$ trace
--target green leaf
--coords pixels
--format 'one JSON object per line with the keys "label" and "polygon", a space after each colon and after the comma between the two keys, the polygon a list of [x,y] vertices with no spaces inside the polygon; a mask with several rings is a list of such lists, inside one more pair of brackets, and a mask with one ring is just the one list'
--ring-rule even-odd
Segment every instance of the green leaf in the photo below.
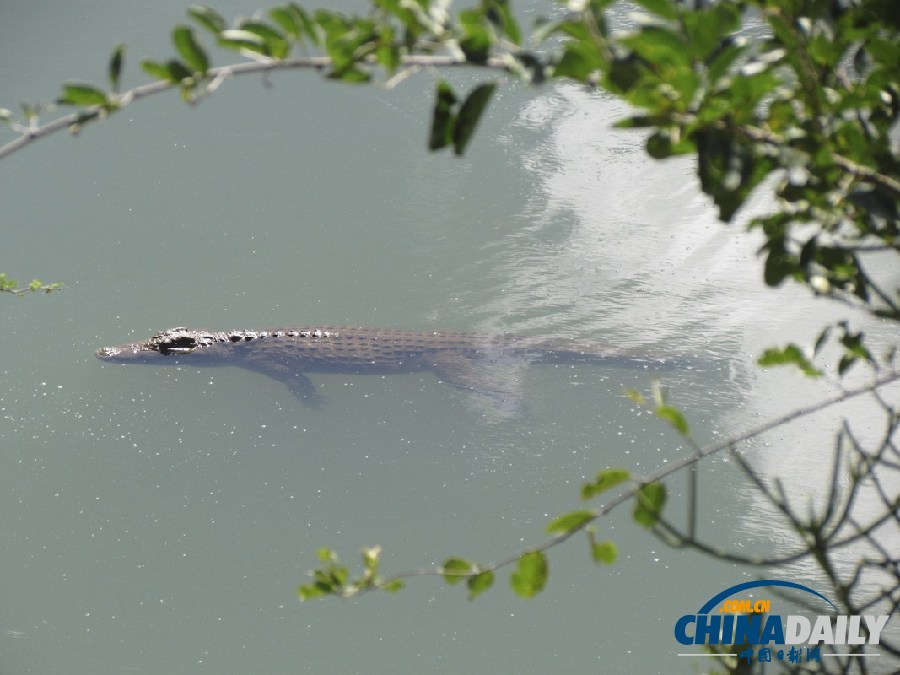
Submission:
{"label": "green leaf", "polygon": [[270,16],[285,32],[289,36],[300,44],[307,38],[315,44],[319,44],[319,35],[315,23],[304,9],[291,1],[288,5],[270,10]]}
{"label": "green leaf", "polygon": [[662,115],[647,115],[639,114],[618,120],[613,124],[614,128],[626,129],[639,128],[653,128],[658,127],[666,122],[668,118]]}
{"label": "green leaf", "polygon": [[326,547],[321,548],[317,549],[316,554],[319,560],[326,563],[336,563],[338,560],[337,554],[331,549]]}
{"label": "green leaf", "polygon": [[739,28],[741,15],[739,10],[729,3],[716,3],[709,7],[692,11],[684,12],[680,18],[685,33],[687,37],[693,59],[700,61],[706,61],[730,43],[732,34]]}
{"label": "green leaf", "polygon": [[76,83],[72,83],[63,85],[63,95],[57,100],[57,104],[64,105],[84,106],[103,105],[110,103],[107,93],[91,85]]}
{"label": "green leaf", "polygon": [[451,141],[455,119],[453,111],[457,98],[451,86],[445,81],[440,81],[437,85],[432,117],[432,122],[428,144],[428,149],[432,151],[446,147]]}
{"label": "green leaf", "polygon": [[237,29],[228,29],[221,32],[219,39],[219,45],[224,48],[237,51],[244,50],[254,53],[268,56],[268,48],[264,39],[256,33],[247,30]]}
{"label": "green leaf", "polygon": [[178,83],[193,77],[192,72],[182,63],[173,59],[164,64],[154,61],[148,60],[142,61],[142,69],[153,77],[160,80],[165,80],[174,83]]}
{"label": "green leaf", "polygon": [[588,499],[607,491],[615,486],[627,481],[631,478],[631,474],[628,470],[619,468],[613,468],[604,470],[598,473],[597,477],[593,482],[582,485],[581,495],[582,499]]}
{"label": "green leaf", "polygon": [[651,158],[659,160],[668,158],[673,154],[672,147],[671,136],[665,131],[658,131],[650,135],[645,145],[647,153]]}
{"label": "green leaf", "polygon": [[224,18],[214,10],[206,6],[191,6],[187,11],[188,15],[203,27],[217,37],[227,28],[227,24]]}
{"label": "green leaf", "polygon": [[509,0],[483,0],[482,5],[485,11],[486,18],[493,24],[515,45],[521,45],[522,38],[520,29],[510,8]]}
{"label": "green leaf", "polygon": [[781,284],[796,268],[791,257],[788,253],[786,247],[786,240],[784,236],[771,236],[761,249],[761,252],[766,252],[766,257],[764,263],[764,282],[771,287],[775,287]]}
{"label": "green leaf", "polygon": [[525,553],[520,557],[516,568],[511,575],[510,581],[514,592],[525,599],[533,597],[544,589],[548,574],[548,564],[544,553],[539,551]]}
{"label": "green leaf", "polygon": [[463,154],[496,87],[495,83],[481,84],[473,90],[460,107],[453,130],[454,151],[457,156]]}
{"label": "green leaf", "polygon": [[184,83],[189,80],[192,80],[194,74],[186,65],[179,61],[171,58],[166,64],[169,74],[169,79],[175,83]]}
{"label": "green leaf", "polygon": [[844,375],[851,366],[858,360],[862,360],[872,363],[875,361],[871,353],[864,343],[864,334],[861,332],[854,333],[849,330],[846,322],[842,322],[841,325],[845,333],[841,338],[841,343],[845,350],[839,362],[838,369],[839,375]]}
{"label": "green leaf", "polygon": [[672,0],[635,0],[635,2],[649,12],[662,18],[671,20],[678,17],[677,9]]}
{"label": "green leaf", "polygon": [[612,540],[595,541],[592,536],[590,541],[592,558],[595,562],[609,565],[616,563],[618,556],[618,550],[616,545]]}
{"label": "green leaf", "polygon": [[189,68],[194,72],[205,76],[209,67],[209,62],[208,57],[205,51],[197,41],[192,28],[185,25],[179,25],[173,30],[172,39],[177,51]]}
{"label": "green leaf", "polygon": [[380,586],[381,589],[390,592],[397,592],[401,590],[404,586],[404,581],[401,579],[395,579]]}
{"label": "green leaf", "polygon": [[309,584],[307,585],[300,585],[297,589],[298,598],[302,601],[306,601],[325,596],[327,592],[314,584]]}
{"label": "green leaf", "polygon": [[832,326],[828,326],[821,331],[815,342],[814,347],[813,354],[818,355],[821,350],[827,342],[832,330]]}
{"label": "green leaf", "polygon": [[554,77],[561,77],[571,78],[579,82],[586,83],[597,72],[602,69],[603,65],[600,54],[594,45],[588,42],[570,41],[565,44],[561,57],[554,65],[553,70]]}
{"label": "green leaf", "polygon": [[148,74],[155,79],[160,80],[170,80],[171,78],[169,69],[167,65],[153,60],[144,60],[141,64],[141,68]]}
{"label": "green leaf", "polygon": [[640,488],[635,495],[636,504],[633,513],[633,519],[640,525],[646,528],[651,528],[657,523],[661,515],[662,510],[666,500],[666,490],[664,485],[660,483],[648,483]]}
{"label": "green leaf", "polygon": [[636,53],[650,63],[670,74],[676,69],[681,68],[690,69],[689,45],[685,37],[674,31],[659,25],[644,26],[640,32],[621,38],[622,44],[632,48]]}
{"label": "green leaf", "polygon": [[739,43],[733,38],[728,38],[720,44],[718,49],[709,57],[707,73],[709,81],[715,85],[721,78],[726,75],[739,58],[745,53],[748,48],[747,44]]}
{"label": "green leaf", "polygon": [[483,65],[487,63],[492,41],[491,34],[484,24],[482,12],[475,10],[462,10],[459,14],[463,34],[459,41],[459,45],[465,56],[467,61],[474,64]]}
{"label": "green leaf", "polygon": [[487,570],[467,579],[468,595],[469,600],[473,600],[479,595],[488,590],[494,584],[494,575],[492,571]]}
{"label": "green leaf", "polygon": [[391,74],[395,72],[399,66],[401,57],[400,48],[395,42],[393,29],[389,26],[384,26],[380,28],[378,46],[376,52],[377,61],[380,63],[387,73]]}
{"label": "green leaf", "polygon": [[289,52],[290,48],[290,44],[284,35],[272,26],[268,24],[258,21],[248,21],[240,22],[239,29],[257,35],[264,42],[266,55],[270,56],[277,59],[283,59]]}
{"label": "green leaf", "polygon": [[[711,196],[719,209],[719,219],[724,222],[729,222],[753,190],[772,171],[773,163],[769,158],[755,155],[753,147],[723,130],[707,129],[695,132],[692,140],[696,143],[697,155],[697,170],[703,192]],[[747,104],[735,97],[733,103],[738,115]],[[737,90],[737,82],[745,82],[747,78],[737,78],[734,89]],[[753,107],[755,101],[748,105]]]}
{"label": "green leaf", "polygon": [[875,362],[871,353],[864,344],[864,332],[851,333],[845,326],[845,333],[841,339],[841,343],[847,351],[857,358],[863,359],[870,362]]}
{"label": "green leaf", "polygon": [[460,558],[450,558],[445,561],[442,567],[442,573],[447,584],[455,585],[464,579],[468,578],[471,573],[475,571],[475,566],[470,562]]}
{"label": "green leaf", "polygon": [[121,44],[114,49],[109,62],[108,69],[108,75],[112,91],[117,92],[119,88],[121,74],[123,67],[125,45]]}
{"label": "green leaf", "polygon": [[682,412],[676,408],[668,405],[657,406],[655,411],[658,416],[671,424],[681,435],[685,436],[689,435],[688,425]]}
{"label": "green leaf", "polygon": [[605,86],[615,93],[619,94],[628,99],[633,98],[633,92],[645,88],[641,86],[648,76],[648,65],[634,53],[626,56],[613,58],[608,65],[608,71],[604,80]]}
{"label": "green leaf", "polygon": [[292,38],[297,41],[303,40],[303,25],[296,11],[299,8],[287,6],[273,8],[269,10],[270,17]]}
{"label": "green leaf", "polygon": [[800,347],[794,344],[790,344],[783,348],[769,348],[764,351],[757,361],[758,365],[765,367],[785,365],[794,365],[800,369],[803,373],[809,377],[819,377],[823,373],[811,363],[804,354]]}
{"label": "green leaf", "polygon": [[597,516],[592,510],[576,510],[571,512],[564,514],[550,522],[547,527],[547,532],[551,534],[562,535],[570,533],[581,528]]}
{"label": "green leaf", "polygon": [[333,72],[328,75],[329,79],[334,79],[349,83],[365,83],[371,81],[371,75],[369,72],[355,66],[350,68],[344,68],[339,71]]}
{"label": "green leaf", "polygon": [[321,569],[317,569],[312,573],[313,583],[299,586],[297,590],[299,598],[303,601],[327,595],[345,595],[359,589],[352,586],[348,587],[347,583],[349,576],[349,572],[347,568],[338,564],[338,557],[333,550],[326,548],[319,548],[316,555],[325,566]]}
{"label": "green leaf", "polygon": [[19,283],[15,280],[7,278],[7,273],[0,273],[0,291],[14,291],[17,287]]}
{"label": "green leaf", "polygon": [[626,388],[624,391],[624,395],[628,398],[635,403],[639,405],[644,405],[646,402],[646,397],[635,389],[631,388]]}

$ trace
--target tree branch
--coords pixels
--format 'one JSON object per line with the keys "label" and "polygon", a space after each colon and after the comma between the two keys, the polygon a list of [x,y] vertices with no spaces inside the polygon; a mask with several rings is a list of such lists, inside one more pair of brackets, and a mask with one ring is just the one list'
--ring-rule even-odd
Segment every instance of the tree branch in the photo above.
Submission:
{"label": "tree branch", "polygon": [[[157,80],[117,94],[110,94],[110,105],[87,106],[41,126],[30,126],[16,125],[11,127],[21,132],[21,136],[0,147],[0,160],[42,138],[67,128],[78,131],[83,123],[104,117],[125,107],[142,98],[180,87],[182,83],[165,80]],[[281,70],[309,69],[320,71],[332,66],[332,59],[327,56],[310,56],[306,57],[283,59],[262,59],[225,66],[210,68],[203,80],[206,84],[201,93],[211,93],[229,78],[242,75],[265,74]],[[438,55],[410,55],[400,58],[400,66],[408,69],[419,70],[427,68],[441,69],[468,66],[491,70],[509,72],[510,64],[505,58],[491,57],[483,64],[476,64],[459,57]],[[378,65],[373,57],[364,61],[363,65],[374,69]]]}
{"label": "tree branch", "polygon": [[[817,403],[802,407],[750,430],[704,448],[699,448],[691,454],[640,480],[629,490],[623,492],[592,512],[592,517],[577,527],[558,535],[539,544],[486,565],[478,565],[476,569],[468,571],[445,570],[441,565],[398,573],[381,579],[375,584],[354,590],[353,595],[383,587],[406,578],[430,575],[472,577],[509,566],[519,561],[522,555],[534,552],[542,552],[559,545],[614,509],[637,495],[640,489],[647,484],[659,482],[684,468],[695,464],[704,458],[730,448],[794,421],[863,395],[874,392],[883,387],[900,380],[900,372],[896,371],[878,378],[868,385],[844,391]],[[796,560],[809,551],[794,554],[789,554],[783,559],[772,559],[768,561],[752,561],[774,564]],[[836,543],[839,547],[853,540],[846,538]],[[721,556],[722,551],[710,549],[711,552]],[[752,562],[743,559],[739,562]],[[864,531],[870,531],[872,525]]]}

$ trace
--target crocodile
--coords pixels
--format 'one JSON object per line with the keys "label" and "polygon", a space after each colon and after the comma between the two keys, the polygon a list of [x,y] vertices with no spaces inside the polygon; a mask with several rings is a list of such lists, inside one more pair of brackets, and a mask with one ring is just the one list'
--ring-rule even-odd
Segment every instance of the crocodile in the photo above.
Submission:
{"label": "crocodile", "polygon": [[374,374],[404,373],[431,370],[441,380],[462,389],[480,391],[503,398],[514,396],[509,384],[487,375],[483,366],[507,357],[519,358],[528,363],[622,363],[644,367],[665,366],[667,361],[625,349],[604,347],[572,339],[553,338],[547,339],[524,338],[507,334],[491,335],[453,331],[412,331],[375,328],[322,326],[290,329],[211,331],[178,327],[158,332],[146,340],[97,350],[96,357],[109,362],[178,363],[183,365],[214,366],[231,365],[264,374],[287,385],[293,393],[311,405],[316,405],[315,387],[304,373],[311,372]]}

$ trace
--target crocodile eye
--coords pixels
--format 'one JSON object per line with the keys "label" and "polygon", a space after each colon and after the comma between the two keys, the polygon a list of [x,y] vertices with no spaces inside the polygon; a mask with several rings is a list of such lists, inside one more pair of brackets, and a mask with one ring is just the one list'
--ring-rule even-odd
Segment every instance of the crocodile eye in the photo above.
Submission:
{"label": "crocodile eye", "polygon": [[159,344],[159,350],[162,355],[189,353],[197,348],[198,344],[195,338],[188,336],[180,336]]}

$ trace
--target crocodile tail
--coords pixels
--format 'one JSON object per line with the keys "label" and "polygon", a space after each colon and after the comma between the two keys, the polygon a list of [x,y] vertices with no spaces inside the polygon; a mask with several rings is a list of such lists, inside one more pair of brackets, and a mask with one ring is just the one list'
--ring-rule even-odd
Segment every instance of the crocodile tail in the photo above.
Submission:
{"label": "crocodile tail", "polygon": [[601,363],[629,367],[671,367],[675,359],[652,354],[638,348],[628,348],[600,345],[575,339],[553,338],[530,344],[524,350],[535,362],[544,363]]}

